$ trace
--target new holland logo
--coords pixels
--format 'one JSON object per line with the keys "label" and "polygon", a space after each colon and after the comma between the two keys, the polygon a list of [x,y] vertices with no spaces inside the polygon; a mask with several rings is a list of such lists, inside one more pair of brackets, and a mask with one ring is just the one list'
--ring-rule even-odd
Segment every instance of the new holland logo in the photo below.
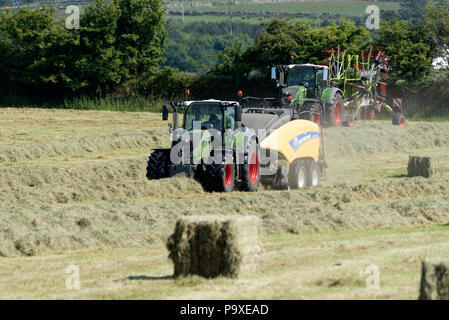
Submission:
{"label": "new holland logo", "polygon": [[319,138],[319,132],[306,132],[308,133],[304,133],[293,138],[289,143],[295,153],[296,152],[300,149],[299,148],[307,142],[313,139]]}

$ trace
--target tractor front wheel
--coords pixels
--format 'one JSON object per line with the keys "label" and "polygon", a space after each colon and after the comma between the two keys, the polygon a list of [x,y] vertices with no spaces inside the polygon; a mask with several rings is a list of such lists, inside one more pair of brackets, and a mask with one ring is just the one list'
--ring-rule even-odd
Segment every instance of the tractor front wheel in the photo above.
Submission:
{"label": "tractor front wheel", "polygon": [[198,172],[195,176],[196,180],[198,180],[206,192],[233,192],[235,185],[235,165],[231,163],[225,164],[217,164],[207,165],[205,169]]}
{"label": "tractor front wheel", "polygon": [[328,122],[330,126],[339,126],[341,125],[343,121],[344,111],[344,101],[341,95],[340,94],[336,94],[333,99],[332,103],[329,107],[328,118]]}
{"label": "tractor front wheel", "polygon": [[253,192],[257,191],[260,181],[260,153],[258,143],[252,138],[248,146],[247,157],[246,163],[242,165],[241,170],[241,183],[240,187],[242,191],[246,191]]}
{"label": "tractor front wheel", "polygon": [[156,180],[168,177],[169,153],[167,150],[154,150],[149,157],[146,170],[146,175],[147,179],[152,180]]}

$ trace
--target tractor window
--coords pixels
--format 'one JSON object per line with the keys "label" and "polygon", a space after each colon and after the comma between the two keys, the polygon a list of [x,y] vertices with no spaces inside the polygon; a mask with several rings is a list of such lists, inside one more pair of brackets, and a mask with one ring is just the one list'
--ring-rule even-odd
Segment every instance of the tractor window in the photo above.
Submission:
{"label": "tractor window", "polygon": [[328,70],[326,69],[319,69],[317,72],[317,83],[322,84],[320,85],[326,84],[327,80]]}
{"label": "tractor window", "polygon": [[318,83],[321,83],[323,81],[324,77],[324,71],[323,69],[319,69],[317,72],[317,79]]}
{"label": "tractor window", "polygon": [[226,129],[235,129],[235,107],[228,107],[226,110]]}
{"label": "tractor window", "polygon": [[310,67],[295,67],[290,71],[288,79],[288,85],[289,87],[294,86],[303,86],[307,83],[309,87],[315,85],[315,72],[314,68]]}
{"label": "tractor window", "polygon": [[185,115],[184,126],[185,130],[189,131],[194,129],[194,122],[197,121],[201,122],[201,129],[205,130],[208,129],[216,129],[221,131],[223,127],[223,112],[220,104],[216,103],[192,103],[188,109]]}

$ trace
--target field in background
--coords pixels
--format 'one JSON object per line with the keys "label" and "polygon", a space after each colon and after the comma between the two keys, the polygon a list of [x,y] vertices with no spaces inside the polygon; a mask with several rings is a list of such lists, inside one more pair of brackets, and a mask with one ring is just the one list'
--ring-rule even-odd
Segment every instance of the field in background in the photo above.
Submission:
{"label": "field in background", "polygon": [[[233,1],[231,7],[231,11],[234,21],[241,21],[257,24],[281,14],[293,15],[298,14],[305,14],[303,18],[296,18],[301,20],[305,18],[322,19],[319,15],[328,14],[334,18],[338,16],[353,17],[362,17],[365,13],[366,7],[373,4],[378,6],[382,10],[388,10],[395,11],[399,9],[399,3],[390,1],[375,2],[363,0],[301,0],[297,1],[293,0],[284,0],[278,1],[274,0],[258,1],[242,0],[244,1]],[[185,22],[195,22],[199,21],[210,22],[215,22],[229,19],[228,13],[229,9],[228,2],[223,0],[206,0],[192,1],[186,0],[184,3]],[[41,1],[27,5],[32,8],[44,5],[50,6],[56,4],[57,11],[57,15],[63,18],[67,16],[65,10],[68,5],[78,5],[82,11],[88,2],[86,1],[59,0],[61,1]],[[182,1],[177,1],[166,0],[162,3],[167,9],[167,13],[168,17],[176,19],[182,19]],[[17,7],[13,6],[11,10],[17,10]]]}
{"label": "field in background", "polygon": [[[386,2],[358,1],[336,0],[338,1],[265,1],[262,3],[259,1],[236,1],[231,7],[231,13],[235,21],[242,21],[250,23],[259,23],[264,20],[269,19],[282,14],[292,15],[299,14],[304,14],[304,18],[315,19],[313,20],[324,19],[328,15],[335,17],[339,16],[354,17],[361,17],[365,15],[366,8],[370,5],[377,5],[382,10],[387,10],[396,11],[400,7],[398,2]],[[185,22],[202,21],[209,22],[214,19],[229,19],[229,7],[227,1],[213,0],[209,1],[205,0],[192,2],[184,1],[184,6]],[[182,19],[182,7],[180,1],[166,1],[168,17]]]}
{"label": "field in background", "polygon": [[[2,267],[0,274],[0,298],[318,298],[417,298],[419,261],[426,256],[448,255],[444,242],[448,235],[449,209],[449,174],[430,179],[405,177],[409,154],[449,155],[449,125],[445,123],[410,122],[405,130],[392,125],[390,121],[359,122],[355,128],[324,129],[328,179],[321,187],[299,191],[283,191],[263,190],[257,193],[205,194],[197,182],[181,177],[157,181],[147,181],[145,177],[146,160],[152,148],[169,146],[168,128],[157,113],[59,110],[53,109],[0,109],[0,252]],[[175,281],[166,277],[172,272],[163,243],[173,230],[175,221],[180,215],[212,214],[254,214],[262,219],[264,227],[264,243],[267,253],[260,273],[240,280],[221,279],[210,281],[194,278]],[[360,275],[369,264],[379,265],[385,282],[382,291],[366,291],[364,284],[365,275]],[[82,291],[66,291],[64,268],[70,264],[79,264],[82,272]],[[211,294],[219,288],[222,294]]]}

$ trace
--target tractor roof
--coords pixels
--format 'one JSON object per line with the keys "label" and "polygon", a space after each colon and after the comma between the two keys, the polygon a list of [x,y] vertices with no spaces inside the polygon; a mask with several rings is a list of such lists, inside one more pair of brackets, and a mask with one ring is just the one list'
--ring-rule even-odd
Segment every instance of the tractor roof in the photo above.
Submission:
{"label": "tractor roof", "polygon": [[220,103],[223,105],[238,105],[239,103],[235,101],[225,101],[213,99],[209,99],[207,100],[202,100],[190,101],[186,101],[183,103],[187,106],[188,106],[193,103]]}
{"label": "tractor roof", "polygon": [[309,67],[316,67],[324,69],[328,69],[328,67],[326,66],[310,64],[292,64],[288,65],[289,70],[290,69],[294,67],[302,67],[300,66]]}

